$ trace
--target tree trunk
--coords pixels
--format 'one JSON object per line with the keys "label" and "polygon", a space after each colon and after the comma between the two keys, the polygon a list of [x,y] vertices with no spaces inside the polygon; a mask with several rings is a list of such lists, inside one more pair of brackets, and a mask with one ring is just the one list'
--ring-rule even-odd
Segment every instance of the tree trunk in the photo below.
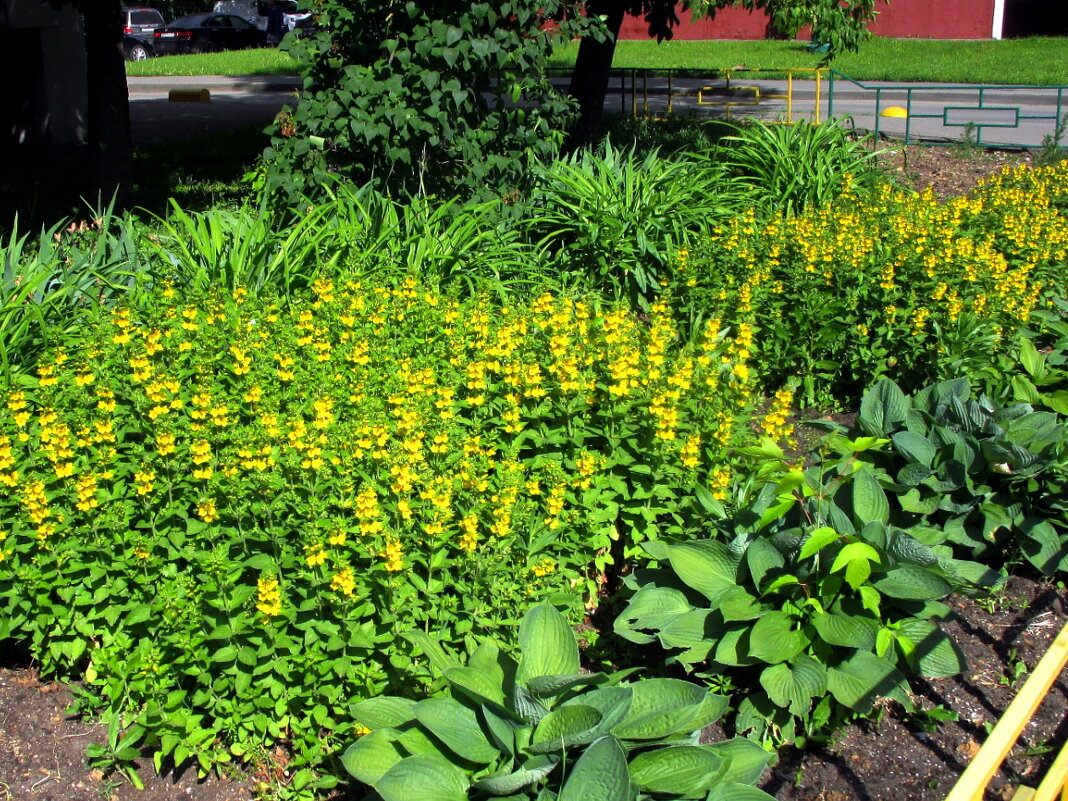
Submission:
{"label": "tree trunk", "polygon": [[88,88],[87,124],[90,183],[90,202],[98,206],[115,201],[116,210],[128,208],[132,201],[132,142],[129,111],[129,100],[122,46],[121,0],[95,0],[80,5],[85,30]]}
{"label": "tree trunk", "polygon": [[582,37],[568,93],[578,101],[580,114],[579,118],[569,134],[565,147],[570,151],[589,146],[599,137],[611,66],[617,40],[625,12],[625,3],[620,0],[594,0],[588,4],[588,14],[604,16],[609,38],[603,41],[597,41],[590,37]]}

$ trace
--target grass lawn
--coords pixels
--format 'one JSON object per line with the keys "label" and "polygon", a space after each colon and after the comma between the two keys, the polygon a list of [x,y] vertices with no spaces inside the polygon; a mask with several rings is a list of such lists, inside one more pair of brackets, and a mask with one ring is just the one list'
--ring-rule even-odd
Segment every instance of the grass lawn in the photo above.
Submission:
{"label": "grass lawn", "polygon": [[[965,41],[877,38],[863,45],[859,53],[842,55],[831,64],[836,70],[858,80],[929,81],[952,83],[974,83],[1068,85],[1068,38],[1038,37],[1028,39]],[[675,41],[658,44],[652,40],[620,42],[615,59],[615,67],[712,69],[744,65],[750,68],[771,69],[810,68],[818,65],[819,57],[806,51],[803,43],[792,41]],[[269,49],[164,57],[126,64],[128,76],[167,76],[219,74],[240,75],[281,75],[297,73],[295,62],[284,51]],[[553,67],[572,66],[578,47],[574,42],[559,49],[552,60]]]}

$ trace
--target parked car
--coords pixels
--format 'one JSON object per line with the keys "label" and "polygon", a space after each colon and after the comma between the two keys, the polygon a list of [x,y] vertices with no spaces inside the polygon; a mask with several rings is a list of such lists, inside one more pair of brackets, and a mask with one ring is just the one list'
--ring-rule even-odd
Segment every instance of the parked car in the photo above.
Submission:
{"label": "parked car", "polygon": [[184,17],[155,30],[152,41],[158,55],[266,47],[266,34],[252,23],[237,15],[208,13]]}
{"label": "parked car", "polygon": [[166,25],[166,21],[160,11],[154,8],[146,7],[128,7],[122,9],[123,29],[124,34],[128,35],[147,43],[151,43],[155,29]]}
{"label": "parked car", "polygon": [[153,46],[130,34],[123,34],[123,50],[126,61],[137,61],[144,60],[153,56],[154,52]]}
{"label": "parked car", "polygon": [[[299,9],[297,0],[278,0],[279,5],[281,5],[283,10],[283,19],[286,30],[291,31],[298,27],[305,28],[311,21],[312,15],[310,11],[303,11]],[[257,9],[259,15],[266,17],[269,6],[267,0],[258,0]]]}

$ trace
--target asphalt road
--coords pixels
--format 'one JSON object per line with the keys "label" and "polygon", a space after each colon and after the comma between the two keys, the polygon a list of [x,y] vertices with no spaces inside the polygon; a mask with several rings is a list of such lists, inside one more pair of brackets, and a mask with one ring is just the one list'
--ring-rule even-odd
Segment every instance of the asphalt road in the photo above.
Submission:
{"label": "asphalt road", "polygon": [[[652,78],[623,83],[614,76],[605,106],[608,113],[643,113],[657,115],[667,113],[669,98],[673,112],[714,116],[757,117],[770,120],[826,118],[829,112],[850,118],[846,124],[900,138],[936,141],[960,140],[966,135],[981,135],[983,144],[1038,147],[1054,129],[1058,118],[1068,113],[1068,91],[1036,87],[978,87],[962,85],[863,83],[835,80],[832,102],[829,82],[792,81],[746,80],[743,75],[729,82],[675,79],[669,88],[666,78]],[[204,76],[188,78],[128,78],[134,144],[169,141],[249,127],[265,128],[285,105],[294,105],[300,82],[297,78]],[[175,89],[186,92],[208,89],[210,103],[169,102],[169,93]],[[875,113],[890,106],[907,107],[910,117],[887,117]],[[967,122],[983,125],[969,131]]]}

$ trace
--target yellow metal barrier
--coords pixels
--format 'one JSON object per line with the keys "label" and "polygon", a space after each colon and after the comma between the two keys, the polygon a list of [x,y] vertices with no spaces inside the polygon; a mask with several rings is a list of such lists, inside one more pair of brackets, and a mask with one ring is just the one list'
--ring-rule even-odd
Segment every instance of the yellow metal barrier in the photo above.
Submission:
{"label": "yellow metal barrier", "polygon": [[[982,801],[987,785],[998,769],[1026,725],[1068,662],[1068,624],[1066,624],[1037,665],[1032,673],[948,795],[945,801]],[[1012,801],[1068,801],[1068,745],[1065,745],[1037,789],[1019,787]]]}
{"label": "yellow metal barrier", "polygon": [[[730,119],[731,109],[735,107],[758,106],[762,100],[778,99],[786,101],[786,123],[793,123],[794,76],[798,73],[813,75],[815,86],[814,122],[818,124],[821,120],[821,100],[822,82],[827,68],[766,69],[748,68],[730,68],[716,71],[724,76],[725,86],[719,87],[708,85],[700,87],[697,91],[697,105],[717,105],[724,109],[726,117]],[[731,81],[734,76],[743,73],[747,75],[763,73],[779,74],[786,73],[787,80],[786,94],[764,94],[760,86],[751,86],[731,87]],[[743,94],[750,92],[752,97],[742,101],[732,99],[737,94]],[[731,99],[721,100],[715,99],[715,94],[727,92]],[[670,114],[672,104],[672,98],[669,85],[668,109]],[[711,95],[713,99],[706,100],[706,94]]]}

